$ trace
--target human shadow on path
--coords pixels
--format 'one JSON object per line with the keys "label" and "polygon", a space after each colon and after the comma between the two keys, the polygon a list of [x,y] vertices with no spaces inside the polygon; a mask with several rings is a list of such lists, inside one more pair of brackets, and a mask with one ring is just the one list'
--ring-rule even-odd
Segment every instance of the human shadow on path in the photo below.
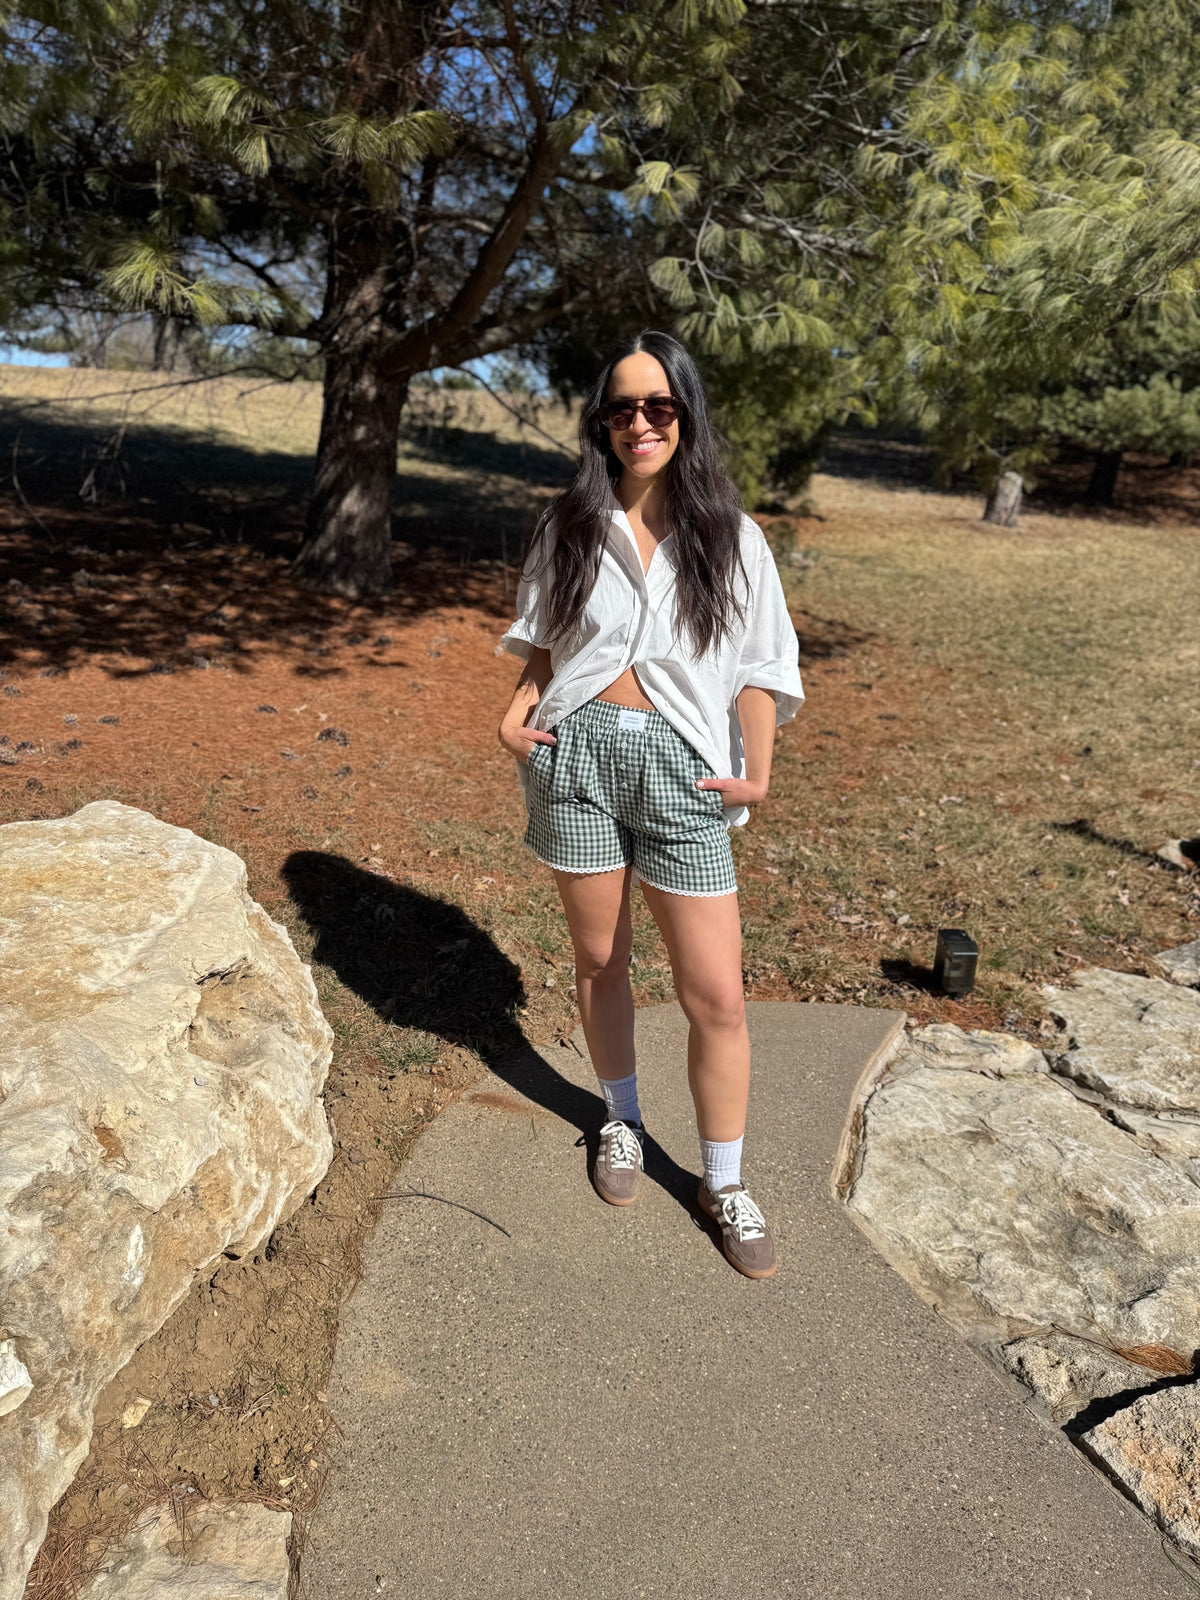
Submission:
{"label": "human shadow on path", "polygon": [[[526,1038],[515,1015],[526,996],[519,969],[460,907],[361,869],[343,857],[318,851],[299,851],[287,857],[281,872],[292,900],[315,935],[314,959],[330,967],[342,982],[385,1019],[400,1026],[421,1030],[478,1053],[490,1071],[523,1096],[578,1129],[587,1143],[589,1162],[593,1162],[605,1108],[600,1095],[576,1086],[550,1066]],[[698,1180],[649,1137],[645,1153],[645,1173],[692,1214]]]}

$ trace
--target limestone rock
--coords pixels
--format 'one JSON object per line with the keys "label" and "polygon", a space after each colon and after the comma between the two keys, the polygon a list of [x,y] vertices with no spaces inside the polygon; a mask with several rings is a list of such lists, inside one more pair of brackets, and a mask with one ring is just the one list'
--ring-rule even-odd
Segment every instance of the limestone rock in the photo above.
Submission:
{"label": "limestone rock", "polygon": [[1200,1558],[1200,1395],[1195,1384],[1166,1387],[1148,1394],[1080,1436],[1080,1447],[1115,1477],[1158,1526],[1194,1557]]}
{"label": "limestone rock", "polygon": [[253,1251],[317,1184],[332,1156],[321,1095],[332,1042],[310,977],[285,934],[248,895],[244,868],[237,856],[138,810],[100,801],[65,819],[0,827],[0,1291],[5,1333],[30,1376],[33,1391],[0,1422],[0,1600],[17,1600],[45,1529],[47,1510],[71,1480],[88,1449],[95,1398],[220,1253]]}
{"label": "limestone rock", "polygon": [[1148,1387],[1159,1380],[1162,1375],[1098,1345],[1063,1334],[1030,1335],[1007,1343],[998,1351],[1003,1364],[1042,1403],[1047,1419],[1062,1426],[1094,1400]]}
{"label": "limestone rock", "polygon": [[[1164,1375],[1190,1377],[1200,1325],[1200,995],[1159,980],[1091,970],[1050,998],[1066,1032],[1047,1071],[1023,1045],[938,1026],[917,1031],[851,1108],[848,1207],[883,1255],[938,1310],[1027,1387],[1034,1410],[1061,1426],[1076,1420],[1077,1441],[1175,1541],[1200,1558],[1200,1393],[1193,1382],[1163,1384]],[[1114,1415],[1089,1427],[1083,1408],[1105,1399],[1119,1406]]]}
{"label": "limestone rock", "polygon": [[1140,1145],[1184,1173],[1200,1187],[1200,1118],[1164,1113],[1157,1114],[1119,1107],[1111,1112],[1114,1121],[1136,1137]]}
{"label": "limestone rock", "polygon": [[123,1409],[121,1417],[121,1427],[126,1430],[137,1428],[142,1422],[153,1406],[153,1400],[143,1396],[135,1396]]}
{"label": "limestone rock", "polygon": [[79,1600],[287,1600],[289,1569],[287,1546],[292,1521],[290,1513],[273,1511],[258,1503],[200,1503],[179,1520],[171,1506],[154,1507],[144,1514],[120,1543],[107,1553],[104,1565],[80,1591]]}
{"label": "limestone rock", "polygon": [[1154,958],[1170,982],[1180,985],[1200,988],[1200,939],[1160,953]]}
{"label": "limestone rock", "polygon": [[[974,1030],[969,1033],[952,1024],[930,1024],[908,1035],[905,1053],[911,1061],[948,1070],[972,1071],[995,1077],[1048,1072],[1049,1066],[1043,1051],[1017,1037],[987,1030]],[[893,1072],[903,1069],[898,1062],[893,1065]]]}
{"label": "limestone rock", "polygon": [[923,1296],[969,1336],[993,1346],[1052,1326],[1121,1347],[1158,1342],[1189,1353],[1200,1343],[1200,1189],[1187,1175],[1043,1071],[986,1076],[993,1045],[966,1036],[958,1054],[975,1050],[982,1071],[928,1065],[931,1031],[916,1032],[868,1094],[858,1114],[857,1176],[846,1197],[851,1213],[882,1253]]}
{"label": "limestone rock", "polygon": [[32,1391],[31,1381],[27,1370],[18,1356],[14,1340],[0,1340],[0,1417],[15,1410],[20,1406]]}
{"label": "limestone rock", "polygon": [[1200,994],[1162,980],[1090,968],[1079,973],[1070,989],[1047,988],[1050,1011],[1061,1020],[1066,1037],[1054,1055],[1054,1069],[1117,1105],[1154,1111],[1165,1110],[1200,1113]]}

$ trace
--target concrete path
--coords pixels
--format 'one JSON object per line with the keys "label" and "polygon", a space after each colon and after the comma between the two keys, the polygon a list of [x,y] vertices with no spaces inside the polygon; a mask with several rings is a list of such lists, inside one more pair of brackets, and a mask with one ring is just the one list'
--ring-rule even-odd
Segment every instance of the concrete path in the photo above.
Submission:
{"label": "concrete path", "polygon": [[685,1024],[674,1006],[638,1012],[642,1110],[654,1139],[642,1194],[633,1208],[610,1209],[592,1193],[576,1138],[603,1120],[582,1042],[519,1058],[442,1114],[396,1183],[447,1198],[390,1201],[368,1248],[366,1278],[345,1310],[329,1398],[345,1438],[302,1561],[303,1600],[438,1600],[575,1600],[783,1600],[1181,1600],[1197,1591],[1164,1557],[1156,1534],[1065,1442],[1041,1430],[997,1380],[873,1252],[830,1196],[829,1177],[853,1083],[902,1021],[898,1014],[850,1007],[772,1003],[750,1007],[755,1069],[746,1178],[775,1228],[781,1263],[774,1279],[754,1284],[733,1273],[692,1210],[699,1163],[684,1067]]}

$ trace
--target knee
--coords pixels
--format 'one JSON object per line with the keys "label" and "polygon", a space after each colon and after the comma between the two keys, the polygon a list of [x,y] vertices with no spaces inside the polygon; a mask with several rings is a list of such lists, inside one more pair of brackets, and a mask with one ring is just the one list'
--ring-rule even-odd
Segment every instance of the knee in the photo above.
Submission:
{"label": "knee", "polygon": [[703,1032],[722,1033],[737,1032],[745,1026],[745,1002],[740,977],[738,981],[679,995],[681,1007],[691,1025]]}
{"label": "knee", "polygon": [[619,983],[627,979],[632,946],[627,943],[615,941],[608,945],[589,945],[583,948],[575,946],[575,974],[577,982],[581,980],[603,984]]}

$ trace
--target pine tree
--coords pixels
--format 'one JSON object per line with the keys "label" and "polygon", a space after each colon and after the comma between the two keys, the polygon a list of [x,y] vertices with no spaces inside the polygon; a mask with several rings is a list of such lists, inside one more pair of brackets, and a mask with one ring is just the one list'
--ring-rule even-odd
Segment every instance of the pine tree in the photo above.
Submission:
{"label": "pine tree", "polygon": [[1071,373],[1069,381],[1048,386],[1040,395],[1034,426],[1038,437],[1053,444],[1083,447],[1096,453],[1087,497],[1101,504],[1112,504],[1124,452],[1136,451],[1169,458],[1187,457],[1200,449],[1200,318],[1189,311],[1176,318],[1140,314],[1115,327],[1096,350]]}
{"label": "pine tree", "polygon": [[[1200,160],[1191,125],[1167,120],[1189,80],[1185,8],[1167,0],[1149,16],[1107,0],[846,0],[834,7],[778,0],[501,0],[464,9],[443,0],[24,0],[7,0],[3,74],[5,162],[0,168],[0,297],[10,321],[56,301],[99,312],[121,306],[306,345],[322,358],[325,404],[302,570],[323,587],[357,596],[389,582],[390,502],[398,421],[414,376],[508,349],[532,354],[565,387],[604,337],[650,317],[671,319],[707,362],[748,490],[801,479],[830,420],[905,410],[940,440],[947,460],[996,472],[1037,455],[1015,410],[1070,372],[1088,346],[1142,303],[1180,301],[1196,286]],[[1156,71],[1173,49],[1186,64]]]}
{"label": "pine tree", "polygon": [[[1188,437],[1186,381],[1172,381],[1169,345],[1189,324],[1200,253],[1200,114],[1193,88],[1200,49],[1190,8],[1167,0],[1154,8],[1128,4],[1029,8],[1030,16],[1012,24],[998,7],[976,7],[965,70],[932,79],[913,100],[909,131],[928,140],[933,156],[913,176],[911,221],[898,235],[901,248],[918,252],[932,243],[953,266],[914,322],[893,404],[932,435],[946,469],[973,468],[989,491],[1006,470],[1026,475],[1053,454],[1057,440],[1072,439],[1109,452],[1122,429],[1129,449],[1153,430],[1165,441],[1171,414]],[[1111,454],[1097,474],[1097,492],[1114,463]],[[1103,398],[1110,378],[1124,395]],[[1157,379],[1146,363],[1169,362]]]}
{"label": "pine tree", "polygon": [[661,220],[662,256],[652,273],[686,331],[723,373],[718,381],[747,484],[786,480],[786,466],[809,459],[824,426],[850,414],[913,420],[936,440],[947,467],[974,467],[988,488],[1006,468],[1028,468],[1046,455],[1048,443],[1029,425],[1046,384],[1063,385],[1082,356],[1142,303],[1177,310],[1198,283],[1200,157],[1192,117],[1171,116],[1195,77],[1183,66],[1197,51],[1184,6],[984,2],[977,5],[836,7],[837,53],[812,48],[813,37],[831,26],[825,8],[768,8],[731,65],[743,92],[720,126],[671,128],[689,141],[694,203]]}
{"label": "pine tree", "polygon": [[389,581],[390,504],[399,420],[413,376],[521,345],[557,320],[594,306],[618,306],[643,292],[635,219],[620,197],[640,167],[639,136],[667,128],[682,103],[717,108],[736,91],[725,65],[741,6],[737,0],[692,0],[680,7],[639,0],[501,0],[464,9],[445,0],[263,0],[32,0],[3,10],[6,163],[0,177],[0,290],[9,319],[52,302],[148,309],[183,320],[312,342],[323,358],[324,406],[302,572],[323,587],[352,596],[381,590]]}

